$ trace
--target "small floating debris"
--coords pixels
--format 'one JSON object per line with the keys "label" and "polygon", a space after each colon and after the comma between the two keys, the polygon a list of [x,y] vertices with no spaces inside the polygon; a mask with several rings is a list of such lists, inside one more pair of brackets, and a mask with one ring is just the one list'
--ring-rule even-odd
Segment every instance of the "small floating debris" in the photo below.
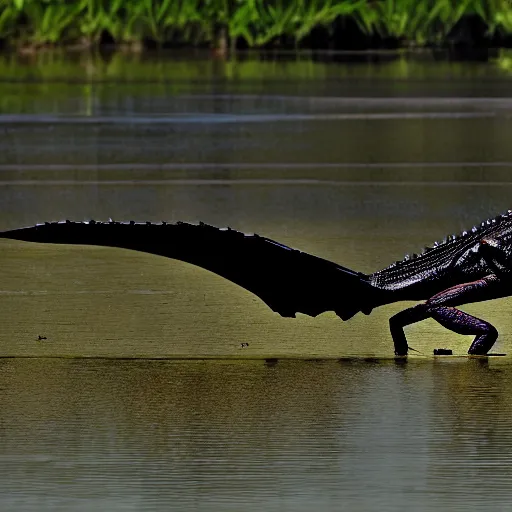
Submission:
{"label": "small floating debris", "polygon": [[451,349],[441,348],[437,348],[439,349],[434,349],[434,355],[453,355],[453,351]]}
{"label": "small floating debris", "polygon": [[247,348],[249,345],[249,343],[245,342],[244,342],[240,344],[240,348]]}
{"label": "small floating debris", "polygon": [[47,340],[47,337],[45,336],[38,335],[38,341]]}

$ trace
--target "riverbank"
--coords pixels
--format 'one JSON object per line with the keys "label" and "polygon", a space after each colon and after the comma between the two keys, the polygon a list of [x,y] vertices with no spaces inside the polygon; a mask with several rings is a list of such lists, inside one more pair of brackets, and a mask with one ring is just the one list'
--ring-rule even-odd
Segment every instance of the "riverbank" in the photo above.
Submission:
{"label": "riverbank", "polygon": [[442,47],[463,46],[473,48],[512,46],[512,4],[505,0],[468,0],[461,2],[442,0],[284,0],[217,0],[189,1],[155,0],[143,2],[136,0],[117,1],[103,0],[94,1],[86,0],[65,3],[60,0],[4,0],[0,13],[0,46],[25,51],[31,51],[50,46],[83,47],[117,46],[137,51],[147,47],[210,48],[221,56],[238,49],[256,48],[354,50],[411,47]]}

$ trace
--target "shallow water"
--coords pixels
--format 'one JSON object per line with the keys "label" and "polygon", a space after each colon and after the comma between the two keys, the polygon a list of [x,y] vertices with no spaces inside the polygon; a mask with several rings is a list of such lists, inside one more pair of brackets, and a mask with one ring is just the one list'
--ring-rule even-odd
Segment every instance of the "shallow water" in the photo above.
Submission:
{"label": "shallow water", "polygon": [[258,362],[81,361],[5,360],[0,369],[1,405],[0,503],[3,510],[175,510],[401,510],[420,510],[506,510],[512,496],[509,473],[512,469],[510,415],[512,411],[509,367],[491,367],[477,360],[397,363],[393,361],[313,362],[286,362],[271,366]]}
{"label": "shallow water", "polygon": [[[463,355],[472,341],[428,321],[407,328],[411,345],[418,350],[406,363],[393,360],[388,317],[408,304],[387,306],[343,324],[332,312],[314,318],[282,319],[249,293],[201,269],[148,255],[106,248],[46,246],[4,240],[0,244],[0,363],[1,509],[46,510],[169,510],[340,510],[408,510],[461,509],[506,509],[510,500],[509,359],[430,358],[433,348],[446,346]],[[255,61],[225,64],[209,60],[116,58],[109,61],[69,60],[22,62],[0,57],[0,230],[51,220],[74,219],[200,221],[260,234],[364,272],[376,270],[453,232],[458,232],[510,208],[512,104],[509,75],[495,65],[405,60],[367,64]],[[494,323],[501,333],[495,352],[510,352],[509,298],[464,308]],[[198,358],[197,362],[132,360],[136,358]]]}

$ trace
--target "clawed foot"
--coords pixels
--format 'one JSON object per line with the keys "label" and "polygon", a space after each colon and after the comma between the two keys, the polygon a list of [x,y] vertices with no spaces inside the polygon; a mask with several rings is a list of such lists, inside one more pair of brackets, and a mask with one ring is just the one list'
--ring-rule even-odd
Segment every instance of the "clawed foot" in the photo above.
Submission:
{"label": "clawed foot", "polygon": [[408,355],[409,347],[407,342],[404,338],[406,337],[404,336],[405,337],[400,337],[400,339],[395,339],[394,342],[394,350],[395,356],[399,356],[401,357],[406,356]]}

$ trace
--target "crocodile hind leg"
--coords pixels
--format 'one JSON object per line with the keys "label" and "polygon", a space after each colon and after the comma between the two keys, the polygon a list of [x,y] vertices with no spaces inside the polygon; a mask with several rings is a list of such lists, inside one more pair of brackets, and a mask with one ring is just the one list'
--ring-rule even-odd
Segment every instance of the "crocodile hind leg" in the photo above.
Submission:
{"label": "crocodile hind leg", "polygon": [[468,351],[469,354],[478,355],[484,355],[491,349],[498,337],[498,332],[492,324],[461,311],[452,307],[438,307],[433,310],[431,314],[432,318],[445,327],[454,332],[464,335],[475,335],[475,338]]}
{"label": "crocodile hind leg", "polygon": [[489,323],[454,308],[454,306],[501,297],[507,294],[506,287],[496,276],[492,275],[476,281],[455,286],[435,295],[423,303],[400,312],[390,319],[390,329],[395,348],[395,355],[406,355],[409,350],[403,327],[429,318],[433,318],[445,327],[459,334],[474,334],[475,338],[468,352],[470,354],[484,354],[488,352],[496,340],[498,335],[497,330]]}

